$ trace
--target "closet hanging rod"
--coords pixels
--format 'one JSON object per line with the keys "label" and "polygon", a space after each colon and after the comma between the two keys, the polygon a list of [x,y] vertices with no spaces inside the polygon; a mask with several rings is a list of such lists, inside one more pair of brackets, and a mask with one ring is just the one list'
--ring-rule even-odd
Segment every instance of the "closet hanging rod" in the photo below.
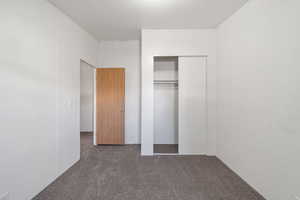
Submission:
{"label": "closet hanging rod", "polygon": [[178,84],[178,81],[176,80],[154,80],[154,82],[152,83],[157,84]]}

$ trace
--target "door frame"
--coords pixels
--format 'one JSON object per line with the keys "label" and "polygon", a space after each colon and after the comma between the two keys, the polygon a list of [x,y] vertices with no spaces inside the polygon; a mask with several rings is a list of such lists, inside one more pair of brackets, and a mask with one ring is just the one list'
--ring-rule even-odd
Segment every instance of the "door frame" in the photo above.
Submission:
{"label": "door frame", "polygon": [[96,113],[97,108],[97,104],[96,101],[97,103],[96,92],[96,74],[97,68],[95,68],[94,71],[94,84],[93,89],[94,93],[93,91],[94,95],[94,106],[93,106],[94,108],[93,113],[94,111],[93,116],[93,143],[96,147],[97,143],[97,139],[96,126],[96,119],[97,111]]}

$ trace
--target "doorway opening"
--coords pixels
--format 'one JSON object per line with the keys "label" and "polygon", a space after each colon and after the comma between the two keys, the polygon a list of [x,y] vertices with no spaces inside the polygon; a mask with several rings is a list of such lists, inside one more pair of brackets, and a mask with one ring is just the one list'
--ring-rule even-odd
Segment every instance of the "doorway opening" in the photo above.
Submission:
{"label": "doorway opening", "polygon": [[81,145],[91,145],[93,144],[94,132],[94,77],[95,67],[82,60],[80,60],[80,133]]}

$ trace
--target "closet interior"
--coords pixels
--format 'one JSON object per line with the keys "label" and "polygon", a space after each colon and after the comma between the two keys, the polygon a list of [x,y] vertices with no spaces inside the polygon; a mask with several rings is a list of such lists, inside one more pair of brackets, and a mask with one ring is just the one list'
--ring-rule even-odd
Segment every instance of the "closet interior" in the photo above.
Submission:
{"label": "closet interior", "polygon": [[154,78],[153,82],[154,88],[154,153],[159,154],[178,154],[178,57],[154,57]]}

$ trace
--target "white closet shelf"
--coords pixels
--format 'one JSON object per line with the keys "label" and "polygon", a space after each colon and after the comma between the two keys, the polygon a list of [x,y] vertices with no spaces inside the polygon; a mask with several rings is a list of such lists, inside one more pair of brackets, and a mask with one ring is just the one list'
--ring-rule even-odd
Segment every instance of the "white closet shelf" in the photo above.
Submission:
{"label": "white closet shelf", "polygon": [[156,84],[178,84],[178,80],[154,80],[153,83]]}

